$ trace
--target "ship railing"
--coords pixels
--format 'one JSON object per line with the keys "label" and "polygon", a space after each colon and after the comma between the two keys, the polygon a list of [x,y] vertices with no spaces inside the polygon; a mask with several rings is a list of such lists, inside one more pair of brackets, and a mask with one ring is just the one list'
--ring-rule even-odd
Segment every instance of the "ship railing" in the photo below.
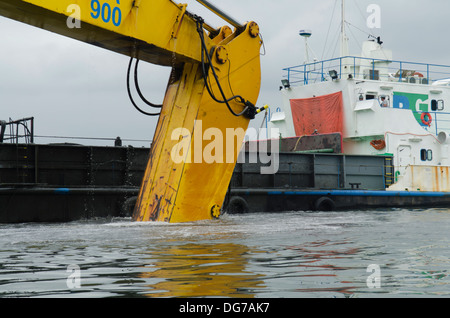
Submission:
{"label": "ship railing", "polygon": [[9,121],[0,120],[0,143],[8,142],[13,143],[18,143],[24,139],[24,143],[34,143],[34,117],[29,117],[17,120],[12,120],[10,117]]}
{"label": "ship railing", "polygon": [[283,69],[284,73],[283,78],[288,81],[289,85],[306,85],[320,82],[351,78],[362,80],[374,80],[398,82],[417,84],[430,84],[450,86],[450,66],[446,65],[422,63],[370,58],[351,56],[346,56],[338,58],[324,60],[286,68]]}
{"label": "ship railing", "polygon": [[77,142],[81,141],[87,145],[107,145],[122,146],[122,142],[126,142],[128,146],[141,147],[150,147],[153,140],[147,139],[125,138],[117,137],[113,138],[109,137],[105,138],[101,137],[65,136],[45,135],[36,135],[34,131],[34,117],[28,117],[23,119],[15,120],[9,119],[9,121],[4,120],[0,120],[0,144],[4,143],[21,144],[32,144],[41,139],[49,140],[53,143],[60,143],[59,140],[64,139],[64,143],[76,141]]}

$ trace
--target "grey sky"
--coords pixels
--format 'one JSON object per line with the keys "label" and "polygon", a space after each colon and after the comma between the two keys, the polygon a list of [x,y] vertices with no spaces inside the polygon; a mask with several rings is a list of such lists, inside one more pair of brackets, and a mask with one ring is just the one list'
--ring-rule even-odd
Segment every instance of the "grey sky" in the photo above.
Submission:
{"label": "grey sky", "polygon": [[[0,119],[6,120],[34,116],[37,135],[83,136],[138,139],[151,139],[156,125],[156,120],[140,114],[131,105],[126,92],[126,70],[129,58],[55,34],[1,17],[0,22]],[[330,58],[339,55],[339,47],[336,47],[340,17],[340,0],[227,0],[214,2],[225,11],[242,22],[253,20],[259,24],[265,43],[266,54],[262,58],[262,85],[258,105],[268,104],[275,109],[281,100],[278,89],[282,75],[282,68],[302,64],[305,58],[303,41],[298,34],[299,29],[311,29],[313,34],[308,43],[318,58]],[[447,33],[450,28],[450,2],[445,0],[422,1],[418,0],[347,0],[346,20],[352,25],[348,33],[350,44],[350,54],[359,55],[361,42],[366,40],[369,32],[382,37],[385,47],[393,50],[393,60],[401,60],[441,64],[450,64]],[[148,99],[161,103],[170,70],[141,62],[140,77],[141,85]],[[377,4],[381,9],[381,28],[369,30],[366,25],[366,20],[369,15],[366,11],[369,4]],[[189,11],[202,15],[208,23],[218,27],[224,23],[207,12],[194,1],[186,1]],[[252,126],[259,128],[263,115],[252,121]],[[38,139],[39,143],[53,142],[56,140]]]}

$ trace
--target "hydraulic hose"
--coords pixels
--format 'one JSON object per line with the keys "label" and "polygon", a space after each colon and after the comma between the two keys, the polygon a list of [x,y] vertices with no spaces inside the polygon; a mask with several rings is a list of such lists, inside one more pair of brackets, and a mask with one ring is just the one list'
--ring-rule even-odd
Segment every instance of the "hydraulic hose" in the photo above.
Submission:
{"label": "hydraulic hose", "polygon": [[[211,58],[205,43],[203,31],[203,19],[198,16],[194,16],[197,24],[197,31],[199,35],[201,42],[201,61],[202,67],[203,77],[205,84],[206,89],[213,100],[219,103],[225,103],[229,111],[236,117],[240,116],[245,115],[250,118],[253,119],[257,111],[257,109],[251,102],[247,101],[240,95],[235,95],[229,98],[226,98],[216,73],[213,67],[211,67],[211,70],[217,85],[222,96],[223,100],[220,100],[216,98],[211,89],[208,82],[208,69],[212,64]],[[229,104],[229,102],[236,99],[245,106],[241,112],[237,113],[233,110]],[[206,65],[205,60],[205,54],[208,61],[208,66]]]}
{"label": "hydraulic hose", "polygon": [[[145,115],[150,116],[158,116],[160,115],[159,111],[158,113],[150,113],[145,111],[138,107],[133,98],[131,93],[130,86],[130,72],[132,64],[133,58],[132,56],[130,59],[130,61],[128,66],[127,75],[127,89],[130,100],[135,108],[140,112]],[[136,71],[135,70],[135,80],[137,75]]]}
{"label": "hydraulic hose", "polygon": [[150,102],[145,98],[141,92],[138,81],[138,67],[139,59],[137,59],[135,64],[134,75],[134,80],[136,89],[138,94],[143,101],[148,105],[152,107],[159,108],[160,108],[163,106],[159,104],[154,104]]}

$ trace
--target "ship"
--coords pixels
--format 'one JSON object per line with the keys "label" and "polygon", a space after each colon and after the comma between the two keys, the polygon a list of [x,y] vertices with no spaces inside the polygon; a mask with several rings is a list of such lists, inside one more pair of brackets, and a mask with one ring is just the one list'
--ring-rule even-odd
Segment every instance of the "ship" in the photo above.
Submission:
{"label": "ship", "polygon": [[343,143],[343,153],[363,155],[391,155],[393,159],[394,173],[392,183],[387,190],[392,191],[400,190],[429,192],[450,192],[449,176],[450,154],[449,142],[450,124],[450,114],[447,110],[450,96],[450,66],[444,65],[394,60],[392,51],[383,47],[383,43],[379,37],[363,42],[361,56],[346,55],[346,34],[342,36],[342,57],[286,68],[286,81],[281,92],[283,101],[282,105],[270,120],[269,127],[277,127],[283,137],[291,137],[315,133],[341,133]]}
{"label": "ship", "polygon": [[[368,208],[421,208],[427,206],[448,206],[450,193],[450,111],[450,66],[446,65],[395,60],[391,49],[386,48],[381,38],[370,34],[362,44],[360,55],[350,55],[345,16],[345,1],[341,0],[340,53],[338,57],[322,60],[309,60],[308,38],[313,34],[311,30],[300,30],[299,35],[305,39],[306,61],[302,64],[284,68],[280,86],[281,104],[269,112],[266,122],[268,140],[260,140],[256,143],[277,142],[280,146],[280,169],[270,180],[257,175],[246,179],[235,175],[232,181],[231,210],[242,211],[331,210],[342,210]],[[238,164],[237,171],[253,170]]]}

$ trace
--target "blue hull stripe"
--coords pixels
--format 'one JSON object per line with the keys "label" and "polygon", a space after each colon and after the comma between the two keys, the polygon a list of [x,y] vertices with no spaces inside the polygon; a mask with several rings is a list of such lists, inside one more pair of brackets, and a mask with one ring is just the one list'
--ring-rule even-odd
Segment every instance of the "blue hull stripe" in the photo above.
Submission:
{"label": "blue hull stripe", "polygon": [[405,191],[394,191],[354,190],[313,190],[309,191],[268,191],[267,194],[270,195],[281,195],[302,196],[313,195],[346,196],[367,196],[390,197],[440,197],[449,196],[450,193],[444,192],[435,192]]}

